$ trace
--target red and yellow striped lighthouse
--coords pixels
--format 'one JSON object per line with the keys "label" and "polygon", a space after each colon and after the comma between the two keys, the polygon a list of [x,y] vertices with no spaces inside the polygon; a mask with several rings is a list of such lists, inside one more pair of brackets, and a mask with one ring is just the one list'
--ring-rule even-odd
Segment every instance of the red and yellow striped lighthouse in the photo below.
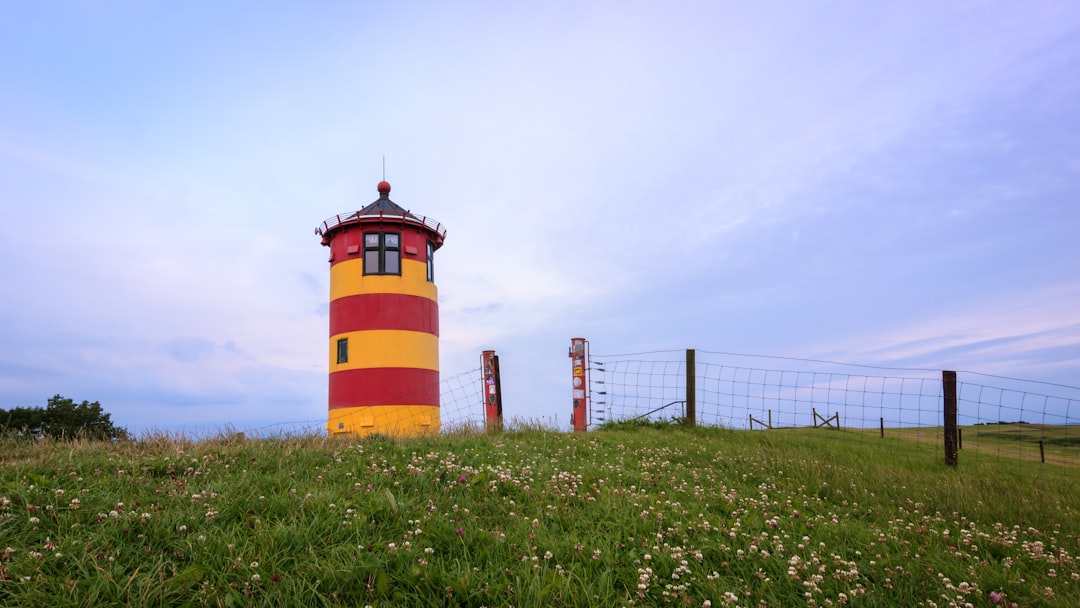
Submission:
{"label": "red and yellow striped lighthouse", "polygon": [[434,252],[442,246],[447,232],[443,226],[430,218],[415,215],[389,200],[390,184],[384,180],[378,184],[379,199],[355,212],[329,218],[315,230],[330,251],[329,360],[329,411],[327,427],[328,433],[414,435],[437,433],[440,427],[439,398],[439,321],[436,285],[434,281]]}

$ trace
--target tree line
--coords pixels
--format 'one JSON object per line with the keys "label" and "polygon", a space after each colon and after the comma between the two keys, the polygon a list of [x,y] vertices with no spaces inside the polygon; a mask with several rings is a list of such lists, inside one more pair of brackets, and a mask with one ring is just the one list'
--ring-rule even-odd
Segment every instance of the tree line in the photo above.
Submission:
{"label": "tree line", "polygon": [[85,400],[78,404],[71,399],[56,395],[48,400],[46,407],[17,407],[7,410],[0,408],[0,435],[32,439],[46,437],[57,439],[125,439],[129,436],[126,430],[113,424],[109,413],[105,412],[99,402],[89,402]]}

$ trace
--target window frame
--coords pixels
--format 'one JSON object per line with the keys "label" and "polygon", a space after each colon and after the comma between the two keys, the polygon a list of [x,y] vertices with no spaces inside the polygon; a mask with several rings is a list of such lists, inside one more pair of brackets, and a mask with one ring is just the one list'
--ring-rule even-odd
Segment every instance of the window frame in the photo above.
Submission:
{"label": "window frame", "polygon": [[337,364],[343,364],[348,363],[348,337],[344,338],[339,338],[337,341]]}
{"label": "window frame", "polygon": [[435,250],[434,243],[428,239],[426,246],[426,261],[427,281],[434,283],[434,265],[433,258]]}
{"label": "window frame", "polygon": [[[402,233],[397,231],[368,231],[363,233],[363,275],[381,275],[402,276]],[[387,271],[387,261],[388,257],[396,263],[396,272]],[[372,261],[369,254],[375,253],[377,262],[375,270],[370,267],[369,261]],[[396,245],[387,246],[387,236],[396,236]],[[376,236],[377,244],[373,245],[369,244],[370,236]]]}

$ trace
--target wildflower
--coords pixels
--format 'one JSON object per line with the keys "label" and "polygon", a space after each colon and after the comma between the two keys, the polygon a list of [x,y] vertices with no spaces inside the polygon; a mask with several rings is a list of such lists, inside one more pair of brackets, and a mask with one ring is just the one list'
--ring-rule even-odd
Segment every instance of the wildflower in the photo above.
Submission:
{"label": "wildflower", "polygon": [[250,565],[250,567],[254,569],[259,567],[259,563],[257,561],[253,561]]}
{"label": "wildflower", "polygon": [[457,527],[459,528],[456,528],[456,535],[460,537],[463,536],[463,530],[461,527]]}
{"label": "wildflower", "polygon": [[996,604],[1001,604],[1004,598],[1003,594],[993,591],[992,590],[989,594],[990,599]]}
{"label": "wildflower", "polygon": [[38,517],[30,517],[29,519],[29,523],[33,525],[39,524],[40,520]]}

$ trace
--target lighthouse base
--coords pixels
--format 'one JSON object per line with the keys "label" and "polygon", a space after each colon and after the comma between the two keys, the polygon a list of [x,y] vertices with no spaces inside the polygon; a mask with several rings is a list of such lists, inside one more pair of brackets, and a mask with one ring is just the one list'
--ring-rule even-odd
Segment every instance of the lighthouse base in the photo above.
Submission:
{"label": "lighthouse base", "polygon": [[439,434],[441,424],[439,407],[427,405],[389,405],[380,406],[339,407],[329,410],[327,429],[330,436],[350,435],[355,436],[363,436],[377,433],[400,437],[413,437]]}

